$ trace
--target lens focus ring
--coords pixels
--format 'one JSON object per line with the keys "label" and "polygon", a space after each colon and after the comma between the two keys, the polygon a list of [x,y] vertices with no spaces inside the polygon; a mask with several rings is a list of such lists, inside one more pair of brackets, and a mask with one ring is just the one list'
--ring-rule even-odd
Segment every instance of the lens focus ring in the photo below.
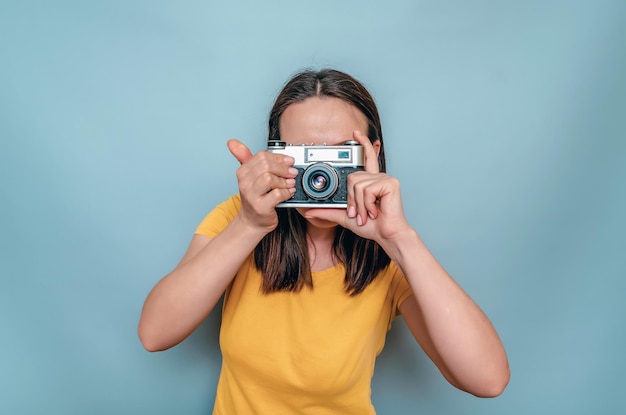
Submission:
{"label": "lens focus ring", "polygon": [[332,167],[325,163],[317,163],[308,167],[305,171],[302,178],[302,187],[305,193],[311,198],[317,200],[324,200],[329,198],[334,195],[338,187],[339,182],[336,170]]}

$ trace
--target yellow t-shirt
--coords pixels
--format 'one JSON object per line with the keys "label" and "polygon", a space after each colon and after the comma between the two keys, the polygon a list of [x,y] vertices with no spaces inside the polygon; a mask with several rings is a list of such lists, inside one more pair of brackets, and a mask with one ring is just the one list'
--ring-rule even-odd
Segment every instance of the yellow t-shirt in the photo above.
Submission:
{"label": "yellow t-shirt", "polygon": [[[340,264],[326,270],[312,273],[313,289],[305,287],[299,292],[279,292],[263,294],[260,290],[262,276],[256,268],[252,253],[241,267],[225,294],[220,335],[220,342],[223,358],[213,415],[225,415],[266,414],[271,415],[294,414],[375,414],[371,399],[371,384],[376,356],[381,352],[392,321],[398,314],[398,306],[412,293],[408,283],[393,262],[361,293],[353,297],[347,294],[343,283],[345,272],[344,265]],[[197,228],[196,233],[214,238],[236,216],[241,206],[239,196],[233,196],[213,210]]]}

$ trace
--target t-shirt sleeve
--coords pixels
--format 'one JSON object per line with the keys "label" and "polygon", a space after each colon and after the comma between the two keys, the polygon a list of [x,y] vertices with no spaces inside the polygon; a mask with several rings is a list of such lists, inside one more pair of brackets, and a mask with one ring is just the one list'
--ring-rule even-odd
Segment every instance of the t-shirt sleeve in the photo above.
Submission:
{"label": "t-shirt sleeve", "polygon": [[391,262],[389,266],[392,273],[392,280],[389,288],[392,304],[392,320],[400,314],[399,307],[403,301],[413,294],[411,287],[401,271],[394,262]]}
{"label": "t-shirt sleeve", "polygon": [[206,236],[210,238],[214,238],[218,234],[236,217],[241,207],[240,195],[234,195],[215,207],[202,221],[194,233]]}

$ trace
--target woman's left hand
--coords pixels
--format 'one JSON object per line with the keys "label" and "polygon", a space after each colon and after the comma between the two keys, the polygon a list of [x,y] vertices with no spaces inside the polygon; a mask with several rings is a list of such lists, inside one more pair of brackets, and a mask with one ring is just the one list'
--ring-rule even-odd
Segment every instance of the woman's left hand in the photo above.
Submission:
{"label": "woman's left hand", "polygon": [[354,137],[365,149],[365,171],[349,174],[348,179],[348,209],[330,209],[320,208],[307,210],[303,216],[331,221],[352,231],[362,237],[376,241],[399,267],[414,293],[398,307],[412,334],[448,381],[456,387],[478,396],[493,397],[500,394],[509,381],[510,375],[506,353],[497,333],[488,318],[430,253],[417,234],[408,224],[403,213],[399,181],[379,171],[376,151],[365,135],[355,132]]}
{"label": "woman's left hand", "polygon": [[334,222],[352,231],[362,237],[381,243],[392,240],[411,229],[404,215],[400,191],[400,185],[398,180],[383,173],[379,172],[378,157],[377,152],[367,136],[359,131],[355,131],[352,136],[364,147],[365,165],[365,171],[356,172],[348,175],[348,196],[347,209],[311,208],[305,214],[306,218],[316,218]]}

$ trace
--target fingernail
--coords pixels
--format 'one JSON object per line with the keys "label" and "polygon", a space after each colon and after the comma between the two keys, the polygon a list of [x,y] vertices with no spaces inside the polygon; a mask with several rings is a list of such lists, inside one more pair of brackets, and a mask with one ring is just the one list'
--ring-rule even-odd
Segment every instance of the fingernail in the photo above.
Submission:
{"label": "fingernail", "polygon": [[289,156],[285,156],[284,159],[285,163],[289,165],[292,165],[295,161],[295,159],[293,157]]}
{"label": "fingernail", "polygon": [[354,218],[356,215],[356,210],[354,206],[350,205],[348,208],[348,210],[347,214],[349,218]]}
{"label": "fingernail", "polygon": [[296,188],[295,187],[291,187],[288,189],[290,193],[294,194],[296,192]]}
{"label": "fingernail", "polygon": [[368,215],[370,219],[375,219],[375,218],[372,212],[368,211]]}
{"label": "fingernail", "polygon": [[357,225],[361,226],[363,225],[363,221],[361,215],[357,215]]}
{"label": "fingernail", "polygon": [[294,175],[292,176],[297,176],[298,174],[298,170],[295,168],[291,167],[290,169],[289,167],[289,174]]}

